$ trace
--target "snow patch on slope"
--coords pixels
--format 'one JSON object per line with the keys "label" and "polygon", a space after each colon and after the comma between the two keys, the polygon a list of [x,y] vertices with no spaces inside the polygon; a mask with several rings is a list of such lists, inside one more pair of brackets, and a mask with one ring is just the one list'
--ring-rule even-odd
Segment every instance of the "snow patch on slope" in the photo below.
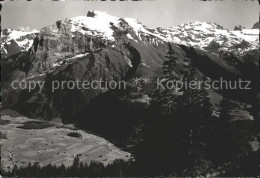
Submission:
{"label": "snow patch on slope", "polygon": [[129,18],[124,18],[124,19],[128,24],[135,32],[136,34],[139,38],[140,39],[141,39],[140,37],[140,33],[143,33],[145,35],[151,35],[165,41],[167,40],[163,37],[157,34],[153,33],[152,33],[146,29],[145,28],[140,22],[135,19]]}
{"label": "snow patch on slope", "polygon": [[57,61],[51,65],[53,65],[53,67],[58,67],[62,65],[62,64],[69,63],[73,62],[74,60],[80,58],[85,57],[90,53],[86,53],[84,54],[78,54],[72,57],[68,58],[66,58],[65,60],[59,61]]}
{"label": "snow patch on slope", "polygon": [[28,51],[30,47],[31,47],[33,43],[33,39],[26,38],[25,36],[30,35],[32,35],[36,33],[40,33],[37,31],[27,32],[19,31],[15,30],[7,29],[7,36],[2,33],[4,32],[1,32],[1,49],[4,48],[5,43],[7,45],[11,44],[11,41],[14,40],[17,44],[18,46],[22,48],[22,51]]}
{"label": "snow patch on slope", "polygon": [[240,38],[242,38],[247,41],[250,42],[257,42],[259,39],[259,29],[244,29],[241,31],[232,31],[233,34]]}

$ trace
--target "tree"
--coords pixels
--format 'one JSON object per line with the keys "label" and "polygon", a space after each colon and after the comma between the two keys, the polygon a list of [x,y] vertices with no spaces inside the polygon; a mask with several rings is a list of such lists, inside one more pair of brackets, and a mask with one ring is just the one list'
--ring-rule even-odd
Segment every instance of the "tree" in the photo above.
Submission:
{"label": "tree", "polygon": [[165,60],[163,63],[162,71],[163,75],[162,79],[162,83],[164,86],[164,88],[162,89],[158,89],[161,95],[159,96],[160,98],[161,99],[157,101],[159,101],[161,105],[161,109],[167,113],[169,115],[174,111],[176,102],[175,101],[175,100],[177,96],[177,87],[176,83],[179,78],[178,74],[176,72],[176,62],[178,59],[175,53],[171,44],[169,42],[168,44],[168,48],[169,50],[166,56],[165,55]]}
{"label": "tree", "polygon": [[162,70],[163,74],[163,79],[165,79],[165,81],[174,80],[178,79],[176,77],[175,68],[177,59],[178,60],[177,56],[176,56],[171,44],[169,42],[168,44],[168,48],[169,50],[166,56],[165,57],[165,61],[163,62],[163,66]]}
{"label": "tree", "polygon": [[79,155],[75,155],[77,156],[75,157],[72,165],[74,167],[79,167],[80,159],[79,160]]}
{"label": "tree", "polygon": [[15,178],[16,177],[18,168],[19,167],[15,164],[12,170],[12,176],[13,174]]}
{"label": "tree", "polygon": [[220,112],[219,116],[215,121],[211,135],[211,139],[209,145],[209,155],[211,159],[216,164],[221,164],[227,162],[231,157],[232,151],[232,147],[231,143],[232,143],[230,131],[229,130],[230,126],[230,122],[229,122],[231,118],[229,114],[230,108],[231,103],[225,98],[224,97],[220,104],[219,109],[220,107]]}
{"label": "tree", "polygon": [[196,76],[196,69],[191,62],[187,69],[184,73],[182,80],[183,85],[181,90],[182,94],[178,99],[179,100],[177,110],[177,118],[175,124],[179,126],[177,129],[180,136],[179,141],[183,143],[183,147],[188,148],[186,149],[180,150],[183,158],[184,167],[194,166],[194,162],[203,157],[205,153],[205,145],[208,141],[208,135],[210,131],[211,125],[211,120],[212,116],[211,111],[212,111],[209,97],[204,85],[200,82],[198,80]]}

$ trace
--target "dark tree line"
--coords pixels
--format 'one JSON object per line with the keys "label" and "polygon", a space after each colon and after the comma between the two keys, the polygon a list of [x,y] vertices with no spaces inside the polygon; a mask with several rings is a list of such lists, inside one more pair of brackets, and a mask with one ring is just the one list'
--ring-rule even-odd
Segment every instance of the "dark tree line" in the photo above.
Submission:
{"label": "dark tree line", "polygon": [[40,165],[36,163],[34,164],[28,163],[28,165],[24,167],[20,167],[14,166],[13,170],[8,172],[3,171],[2,174],[3,175],[7,177],[16,177],[14,176],[23,177],[101,177],[105,176],[112,177],[117,177],[134,175],[134,173],[132,169],[132,162],[123,160],[116,160],[112,163],[107,165],[108,166],[104,166],[104,164],[100,162],[92,162],[89,164],[80,162],[79,158],[75,156],[75,158],[72,165],[67,167],[63,164],[59,166],[50,164],[44,166],[40,166]]}

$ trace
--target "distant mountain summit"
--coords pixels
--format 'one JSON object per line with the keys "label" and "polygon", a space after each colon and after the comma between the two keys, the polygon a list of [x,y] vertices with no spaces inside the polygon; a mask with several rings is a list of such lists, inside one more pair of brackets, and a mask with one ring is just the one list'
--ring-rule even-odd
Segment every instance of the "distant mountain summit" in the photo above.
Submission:
{"label": "distant mountain summit", "polygon": [[28,51],[31,46],[32,46],[34,38],[35,38],[38,32],[35,31],[31,32],[26,32],[10,29],[4,29],[1,33],[1,47],[0,49],[2,58],[4,58],[17,53],[21,51]]}
{"label": "distant mountain summit", "polygon": [[249,50],[257,48],[259,41],[258,37],[259,31],[255,30],[246,29],[239,31],[230,31],[221,26],[214,23],[206,22],[189,22],[191,23],[186,23],[176,27],[172,27],[164,29],[162,29],[162,34],[170,41],[174,43],[181,44],[192,46],[196,48],[202,49],[202,50],[215,53],[217,55],[220,51],[231,52],[238,54],[236,55],[241,55]]}

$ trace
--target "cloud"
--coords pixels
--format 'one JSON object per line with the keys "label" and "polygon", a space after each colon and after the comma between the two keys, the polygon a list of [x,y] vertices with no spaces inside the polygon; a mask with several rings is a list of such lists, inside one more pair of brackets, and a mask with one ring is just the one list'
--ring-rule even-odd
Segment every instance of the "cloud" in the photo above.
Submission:
{"label": "cloud", "polygon": [[35,29],[31,29],[28,25],[27,27],[18,27],[19,32],[20,31],[29,32],[37,32],[39,31]]}

